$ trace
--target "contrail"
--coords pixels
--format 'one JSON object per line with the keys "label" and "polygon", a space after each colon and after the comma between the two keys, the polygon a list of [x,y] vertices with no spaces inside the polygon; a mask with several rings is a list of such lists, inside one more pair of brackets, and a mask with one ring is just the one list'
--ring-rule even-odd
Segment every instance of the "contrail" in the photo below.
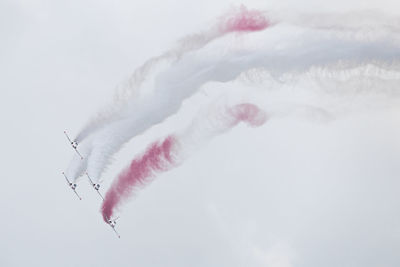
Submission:
{"label": "contrail", "polygon": [[[157,141],[150,145],[144,154],[134,159],[130,164],[114,181],[110,188],[107,192],[101,209],[103,217],[106,222],[113,217],[115,211],[134,194],[135,191],[143,187],[149,183],[160,173],[165,172],[180,165],[193,150],[193,148],[198,147],[208,141],[213,137],[229,130],[241,122],[243,122],[253,127],[258,127],[264,124],[267,119],[266,114],[255,105],[248,103],[242,103],[234,106],[225,110],[224,114],[220,114],[205,118],[201,112],[191,125],[181,133],[170,135],[162,141]],[[196,138],[195,147],[193,141]]]}

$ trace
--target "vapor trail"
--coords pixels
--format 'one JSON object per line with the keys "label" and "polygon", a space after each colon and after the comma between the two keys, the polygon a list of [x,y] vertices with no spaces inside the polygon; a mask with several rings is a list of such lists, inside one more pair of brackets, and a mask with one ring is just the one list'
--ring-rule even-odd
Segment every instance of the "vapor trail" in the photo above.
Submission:
{"label": "vapor trail", "polygon": [[248,103],[239,104],[227,109],[221,114],[213,114],[209,117],[204,117],[203,113],[199,114],[190,127],[180,133],[169,136],[162,141],[157,141],[150,145],[144,154],[134,159],[130,164],[115,180],[107,192],[101,209],[103,218],[106,222],[113,217],[115,211],[134,194],[135,191],[143,187],[149,183],[155,178],[157,174],[164,172],[176,167],[180,164],[198,147],[217,135],[227,131],[241,122],[245,123],[252,127],[258,127],[265,123],[267,119],[266,114],[255,105]]}

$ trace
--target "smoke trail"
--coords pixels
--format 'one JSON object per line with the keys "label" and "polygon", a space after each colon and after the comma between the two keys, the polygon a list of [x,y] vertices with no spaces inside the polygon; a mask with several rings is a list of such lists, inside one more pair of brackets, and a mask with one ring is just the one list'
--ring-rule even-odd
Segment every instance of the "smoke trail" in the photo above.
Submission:
{"label": "smoke trail", "polygon": [[356,34],[362,32],[369,34],[370,36],[378,34],[394,34],[398,35],[400,31],[400,17],[384,13],[377,10],[364,10],[360,11],[355,11],[343,13],[312,13],[300,14],[290,11],[283,11],[269,12],[268,15],[270,21],[280,21],[303,27],[320,29],[340,32],[341,31],[347,31],[352,34]]}
{"label": "smoke trail", "polygon": [[240,10],[235,10],[229,14],[221,17],[219,27],[221,33],[238,32],[249,32],[260,31],[265,29],[272,24],[266,19],[264,14],[258,10],[249,10],[243,5],[238,9]]}
{"label": "smoke trail", "polygon": [[[83,153],[85,158],[91,157],[91,161],[80,161],[78,157],[74,157],[67,171],[70,174],[71,180],[76,180],[81,173],[80,169],[86,169],[88,164],[93,167],[88,170],[93,178],[96,182],[108,162],[107,158],[96,157],[96,154],[104,155],[111,155],[117,151],[121,145],[128,141],[133,136],[141,133],[146,129],[157,123],[161,122],[169,114],[173,114],[178,110],[181,101],[179,95],[177,103],[171,103],[170,107],[161,112],[168,101],[163,101],[158,96],[153,99],[147,95],[143,96],[136,94],[151,70],[163,60],[170,60],[177,64],[182,57],[188,52],[198,50],[210,42],[214,40],[222,37],[229,33],[238,32],[244,33],[262,31],[271,25],[261,11],[255,10],[250,10],[243,6],[239,9],[233,11],[221,17],[218,24],[206,32],[188,36],[183,39],[178,47],[168,51],[159,56],[150,59],[134,72],[127,85],[116,93],[114,104],[101,111],[85,126],[76,139],[78,143],[96,131],[96,136],[88,143],[80,145],[80,149],[87,152]],[[132,112],[135,113],[142,109],[154,114],[154,116],[143,118],[139,118],[135,115],[132,116]],[[113,136],[113,140],[120,145],[110,145],[109,136]],[[113,129],[117,129],[121,129],[118,134],[113,133]],[[136,127],[131,127],[132,123],[136,124]],[[170,98],[165,95],[166,100]],[[107,126],[103,130],[103,126]]]}
{"label": "smoke trail", "polygon": [[[115,211],[134,194],[135,190],[143,187],[152,181],[158,173],[165,172],[181,164],[185,159],[193,150],[193,146],[198,147],[213,137],[230,129],[241,122],[244,122],[252,127],[258,127],[265,123],[267,118],[265,113],[256,106],[250,103],[238,104],[226,110],[224,114],[220,114],[211,118],[204,118],[202,112],[189,128],[179,134],[171,135],[160,142],[153,142],[143,155],[136,158],[131,163],[118,177],[113,183],[107,193],[101,209],[103,218],[106,222],[113,217]],[[195,143],[192,141],[196,139]]]}
{"label": "smoke trail", "polygon": [[[156,76],[153,92],[142,97],[136,98],[120,113],[121,119],[109,122],[92,136],[89,142],[83,144],[83,149],[88,153],[83,155],[88,158],[87,162],[82,160],[79,164],[71,164],[69,168],[75,168],[71,173],[80,173],[76,169],[87,169],[93,180],[98,181],[103,171],[109,163],[111,156],[133,137],[142,133],[154,125],[159,123],[178,111],[183,100],[189,97],[199,90],[203,85],[209,82],[226,82],[234,80],[242,73],[254,69],[262,69],[274,77],[303,73],[313,69],[333,69],[346,70],[373,65],[382,70],[388,69],[399,72],[400,63],[400,43],[389,34],[376,36],[372,38],[361,31],[356,37],[340,34],[336,32],[323,29],[308,28],[279,24],[267,31],[246,35],[246,43],[243,48],[243,43],[237,47],[230,47],[237,41],[227,36],[209,44],[200,49],[184,55],[177,61],[171,63],[170,68]],[[244,19],[241,16],[238,23],[228,23],[227,29],[248,29],[247,25],[254,25],[240,22]],[[266,25],[261,19],[254,19],[260,25]],[[365,78],[361,75],[358,80]]]}
{"label": "smoke trail", "polygon": [[111,123],[95,135],[93,141],[93,148],[88,161],[88,173],[97,181],[109,161],[110,156],[117,152],[121,146],[137,135],[154,125],[160,123],[165,119],[178,111],[183,100],[194,94],[201,86],[210,81],[227,82],[236,79],[241,73],[253,68],[262,68],[275,75],[304,72],[313,67],[326,67],[340,65],[341,68],[350,68],[371,63],[392,68],[397,67],[400,60],[400,48],[384,42],[367,42],[346,40],[312,31],[304,33],[300,38],[294,38],[288,33],[278,35],[286,38],[283,51],[277,44],[283,45],[279,41],[270,43],[254,50],[236,51],[228,55],[219,55],[212,51],[198,52],[198,54],[185,57],[179,63],[173,64],[170,69],[158,75],[156,79],[154,94],[129,107],[126,112],[130,115],[126,119]]}
{"label": "smoke trail", "polygon": [[206,31],[184,37],[179,43],[177,47],[171,49],[158,56],[149,59],[132,74],[132,75],[122,86],[118,87],[114,99],[114,103],[96,114],[83,128],[78,134],[75,139],[76,142],[80,143],[91,134],[106,124],[122,118],[120,113],[127,104],[131,101],[132,97],[139,98],[139,90],[143,83],[147,78],[152,70],[163,61],[177,61],[186,53],[200,49],[212,41],[222,37],[227,34],[235,32],[251,32],[262,31],[271,25],[262,12],[257,10],[250,10],[243,6],[226,14],[221,17],[218,24]]}

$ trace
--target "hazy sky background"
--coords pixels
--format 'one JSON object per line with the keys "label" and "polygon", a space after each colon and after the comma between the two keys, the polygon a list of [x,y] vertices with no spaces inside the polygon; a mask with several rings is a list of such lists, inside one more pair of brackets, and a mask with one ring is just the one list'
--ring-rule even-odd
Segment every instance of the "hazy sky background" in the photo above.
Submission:
{"label": "hazy sky background", "polygon": [[[272,120],[260,129],[240,127],[214,140],[178,168],[163,175],[124,207],[121,220],[116,224],[122,236],[119,241],[100,217],[100,199],[83,179],[78,189],[85,200],[77,200],[60,175],[74,153],[62,134],[66,128],[74,135],[91,115],[110,99],[117,84],[127,77],[146,59],[169,48],[182,36],[208,27],[219,16],[234,5],[240,4],[265,10],[288,9],[294,11],[333,12],[366,9],[375,9],[399,15],[400,7],[397,1],[343,1],[224,1],[161,0],[137,1],[38,1],[0,0],[0,116],[2,127],[0,206],[3,215],[0,231],[0,266],[197,266],[344,267],[349,266],[400,267],[400,164],[400,110],[393,108],[355,112],[326,123],[318,123],[293,116]],[[103,190],[121,169],[157,135],[164,135],[163,129],[173,130],[171,123],[133,141],[117,155],[113,166],[106,172]],[[176,117],[185,119],[185,114],[181,112]]]}

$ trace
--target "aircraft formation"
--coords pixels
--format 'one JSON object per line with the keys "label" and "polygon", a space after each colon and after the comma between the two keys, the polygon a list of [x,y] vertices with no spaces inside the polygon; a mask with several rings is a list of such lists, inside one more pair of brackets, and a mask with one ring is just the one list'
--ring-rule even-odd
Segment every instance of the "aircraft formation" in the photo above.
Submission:
{"label": "aircraft formation", "polygon": [[[74,150],[80,157],[82,161],[84,159],[80,152],[78,151],[77,146],[78,148],[78,143],[70,138],[67,132],[68,131],[64,131],[64,134]],[[104,197],[103,196],[99,190],[100,188],[100,184],[96,183],[93,182],[93,181],[87,172],[85,174],[89,180],[90,184],[93,188],[98,194],[101,198],[103,202],[104,201]],[[68,185],[79,199],[80,200],[82,200],[81,196],[78,194],[76,190],[77,184],[75,183],[70,182],[70,181],[64,172],[61,173],[64,177]],[[120,234],[115,230],[116,222],[119,218],[118,216],[117,218],[111,219],[112,218],[107,218],[107,222],[106,222],[112,229],[115,233],[118,238],[120,238]]]}

